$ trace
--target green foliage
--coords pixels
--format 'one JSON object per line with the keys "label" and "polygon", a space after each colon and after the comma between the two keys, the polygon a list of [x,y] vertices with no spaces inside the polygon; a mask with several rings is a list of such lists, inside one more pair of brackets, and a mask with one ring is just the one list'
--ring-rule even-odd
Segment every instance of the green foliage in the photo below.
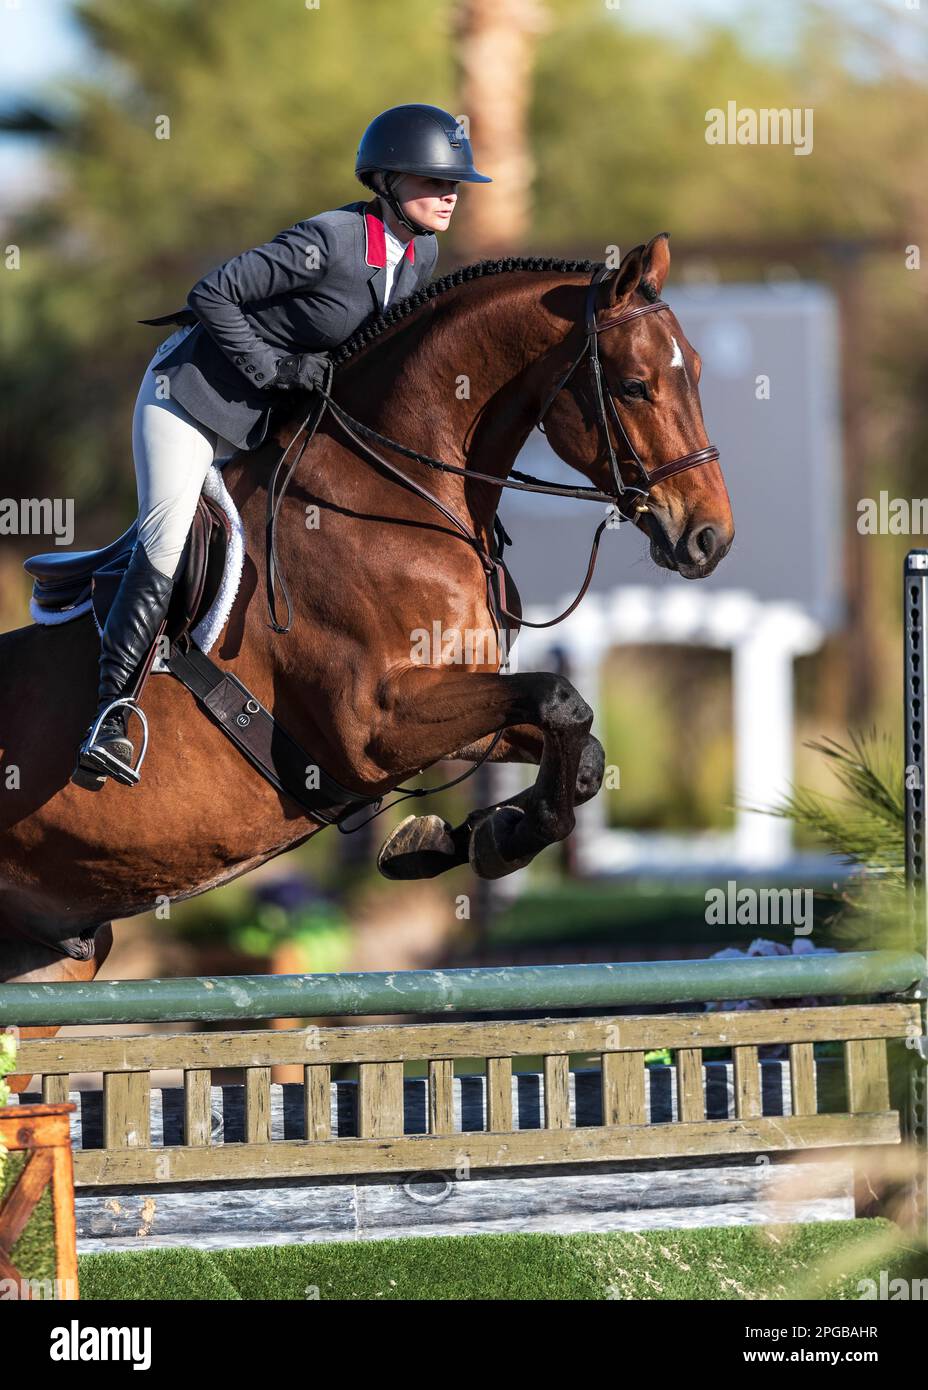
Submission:
{"label": "green foliage", "polygon": [[[16,1037],[11,1031],[0,1032],[0,1108],[10,1104],[11,1094],[9,1086],[4,1078],[14,1070],[16,1050]],[[4,1177],[6,1170],[8,1149],[0,1140],[0,1186],[4,1181]]]}
{"label": "green foliage", "polygon": [[[817,231],[866,232],[905,224],[916,213],[914,189],[901,172],[911,164],[913,112],[928,113],[924,74],[905,70],[889,44],[876,43],[856,27],[854,18],[811,4],[783,6],[794,26],[795,44],[777,47],[755,43],[758,15],[742,14],[738,25],[703,24],[686,33],[630,27],[621,10],[548,0],[555,20],[540,46],[532,123],[538,156],[537,228],[545,242],[557,245],[632,245],[665,228],[679,237],[795,236]],[[706,112],[732,99],[741,107],[812,108],[815,115],[814,155],[799,158],[787,147],[711,146],[705,142]]]}
{"label": "green foliage", "polygon": [[[134,321],[178,306],[205,270],[300,218],[359,196],[352,160],[360,132],[373,113],[398,101],[425,100],[457,108],[453,0],[405,0],[400,24],[394,5],[352,0],[310,9],[291,0],[227,0],[220,6],[185,0],[133,7],[120,0],[80,0],[73,13],[94,53],[86,75],[47,93],[60,114],[60,135],[49,142],[54,176],[46,196],[16,217],[14,242],[22,248],[22,270],[7,277],[1,362],[9,412],[2,492],[27,473],[40,493],[66,487],[82,504],[81,543],[108,538],[134,499],[128,425],[138,376],[159,339]],[[920,193],[908,176],[913,135],[928,112],[922,75],[899,69],[891,46],[811,4],[794,11],[796,45],[761,53],[751,15],[738,25],[655,31],[630,25],[622,10],[546,0],[550,23],[538,46],[530,130],[537,178],[530,251],[564,249],[576,255],[639,241],[665,226],[682,238],[878,230],[918,224]],[[707,146],[704,113],[732,97],[743,105],[814,106],[818,119],[814,159],[796,158],[790,149]],[[444,267],[453,256],[453,243],[442,245]]]}
{"label": "green foliage", "polygon": [[896,741],[871,729],[868,733],[850,732],[848,747],[831,738],[809,741],[808,746],[829,760],[830,768],[844,790],[845,797],[832,797],[806,789],[796,789],[769,813],[787,819],[815,833],[833,853],[865,870],[870,877],[878,878],[885,887],[898,893],[905,884],[905,812],[902,757]]}
{"label": "green foliage", "polygon": [[263,958],[270,958],[275,949],[285,943],[296,948],[301,958],[301,970],[308,972],[330,972],[345,969],[351,955],[352,935],[350,925],[341,912],[334,908],[317,906],[303,911],[291,911],[273,904],[263,904],[244,921],[232,926],[229,935],[231,943],[246,954]]}
{"label": "green foliage", "polygon": [[10,1098],[10,1088],[4,1078],[15,1070],[16,1046],[16,1035],[10,1031],[0,1032],[0,1106],[9,1104]]}
{"label": "green foliage", "polygon": [[82,0],[74,14],[96,52],[91,73],[49,97],[63,108],[63,132],[50,148],[54,177],[48,196],[20,217],[14,239],[22,248],[22,270],[8,277],[0,361],[9,411],[0,492],[18,496],[22,475],[35,490],[77,497],[80,544],[91,542],[90,517],[102,541],[111,537],[135,499],[128,424],[138,379],[160,337],[134,321],[181,306],[192,284],[209,268],[300,219],[366,195],[353,176],[353,155],[365,123],[380,109],[403,100],[450,101],[451,53],[445,32],[447,7],[428,0],[406,0],[400,25],[394,7],[351,0],[313,10],[286,0],[227,0],[220,6],[184,0],[135,7],[116,0]]}
{"label": "green foliage", "polygon": [[896,740],[873,729],[865,733],[849,732],[847,746],[831,738],[811,741],[806,745],[824,756],[845,794],[839,798],[799,787],[773,808],[754,808],[789,820],[813,833],[830,851],[857,870],[841,893],[821,896],[838,904],[840,910],[829,926],[836,944],[846,949],[907,948],[911,946],[911,911],[905,883],[905,810],[902,754]]}
{"label": "green foliage", "polygon": [[730,664],[725,654],[691,648],[625,646],[611,653],[603,674],[598,733],[604,743],[607,764],[619,767],[621,787],[601,790],[609,823],[620,828],[690,830],[696,828],[724,829],[730,827],[733,792],[733,763]]}
{"label": "green foliage", "polygon": [[[125,267],[167,256],[209,267],[216,252],[234,252],[320,207],[335,205],[357,196],[352,156],[364,125],[377,110],[404,99],[436,100],[447,91],[450,74],[443,42],[443,8],[423,0],[407,0],[400,28],[391,6],[345,3],[313,10],[286,0],[227,0],[221,7],[185,0],[138,8],[113,0],[84,0],[77,12],[104,58],[101,79],[72,87],[78,114],[63,164],[78,196],[69,213],[95,234],[106,233],[106,261],[112,265],[114,249]],[[170,138],[156,139],[159,121],[170,119]],[[152,285],[137,286],[139,308]]]}

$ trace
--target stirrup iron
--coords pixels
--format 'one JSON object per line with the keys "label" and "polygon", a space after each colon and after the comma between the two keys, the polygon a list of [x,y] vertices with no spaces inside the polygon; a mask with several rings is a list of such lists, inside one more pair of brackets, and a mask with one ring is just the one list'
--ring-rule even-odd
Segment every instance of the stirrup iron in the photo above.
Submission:
{"label": "stirrup iron", "polygon": [[[82,765],[94,767],[112,777],[123,785],[134,786],[140,782],[140,769],[147,751],[149,735],[147,718],[140,705],[132,697],[120,697],[113,700],[99,712],[80,750],[79,761]],[[134,767],[103,748],[94,747],[102,722],[119,706],[126,706],[128,714],[135,714],[142,724],[142,744]]]}

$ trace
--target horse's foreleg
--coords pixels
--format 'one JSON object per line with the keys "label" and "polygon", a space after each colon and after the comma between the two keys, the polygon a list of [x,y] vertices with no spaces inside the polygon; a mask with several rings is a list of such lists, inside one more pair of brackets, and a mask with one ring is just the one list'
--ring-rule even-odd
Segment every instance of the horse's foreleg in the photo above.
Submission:
{"label": "horse's foreleg", "polygon": [[[393,879],[417,879],[434,877],[451,869],[468,863],[470,840],[473,828],[470,818],[456,828],[438,815],[433,813],[420,815],[410,814],[395,827],[384,842],[378,856],[378,868],[384,876]],[[494,734],[474,741],[444,756],[441,762],[540,764],[545,737],[536,729],[528,725],[506,730],[498,741]]]}
{"label": "horse's foreleg", "polygon": [[[506,730],[487,758],[486,763],[540,764],[544,745],[544,734],[528,725]],[[596,736],[589,734],[582,749],[573,803],[575,807],[585,803],[597,793],[601,785],[604,769],[604,750]],[[493,736],[488,736],[448,755],[443,761],[454,760],[476,762],[482,761],[492,743]],[[510,804],[518,799],[510,797]]]}
{"label": "horse's foreleg", "polygon": [[[455,829],[436,816],[409,816],[385,842],[377,862],[382,873],[391,878],[431,877],[468,860],[480,876],[499,877],[525,865],[543,848],[567,837],[574,825],[573,807],[596,793],[602,780],[602,746],[588,733],[593,713],[566,678],[546,673],[507,676],[421,671],[404,674],[402,697],[391,702],[394,723],[387,736],[392,742],[401,732],[410,692],[415,691],[407,732],[421,749],[423,736],[435,734],[435,715],[440,713],[443,740],[456,731],[464,737],[451,738],[439,757],[455,756],[477,761],[493,736],[482,731],[474,738],[478,724],[507,730],[491,756],[494,760],[538,762],[539,775],[534,785],[502,805],[477,811]],[[437,760],[433,753],[421,765]]]}
{"label": "horse's foreleg", "polygon": [[[527,725],[506,729],[485,760],[490,763],[525,763],[539,765],[543,749],[544,736],[537,728]],[[447,754],[443,761],[462,761],[477,762],[483,759],[493,743],[494,735],[490,735]]]}

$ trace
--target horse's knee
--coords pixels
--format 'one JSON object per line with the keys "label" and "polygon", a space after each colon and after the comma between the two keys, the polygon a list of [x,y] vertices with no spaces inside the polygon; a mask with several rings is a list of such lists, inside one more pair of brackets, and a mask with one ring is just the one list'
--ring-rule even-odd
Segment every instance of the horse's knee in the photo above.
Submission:
{"label": "horse's knee", "polygon": [[555,732],[588,732],[593,722],[593,711],[569,680],[562,676],[545,673],[539,699],[539,715],[542,728]]}

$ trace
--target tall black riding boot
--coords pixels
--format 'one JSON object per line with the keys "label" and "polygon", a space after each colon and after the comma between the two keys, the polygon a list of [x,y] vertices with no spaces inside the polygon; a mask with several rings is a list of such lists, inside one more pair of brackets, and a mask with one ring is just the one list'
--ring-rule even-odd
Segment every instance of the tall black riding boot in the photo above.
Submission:
{"label": "tall black riding boot", "polygon": [[86,785],[86,773],[112,777],[125,784],[133,785],[139,780],[133,768],[134,749],[127,730],[129,705],[119,705],[102,719],[94,737],[94,728],[101,715],[113,701],[124,697],[133,684],[139,666],[148,653],[168,609],[174,582],[151,564],[141,542],[137,542],[107,617],[101,639],[100,672],[97,713],[81,744],[74,778]]}

